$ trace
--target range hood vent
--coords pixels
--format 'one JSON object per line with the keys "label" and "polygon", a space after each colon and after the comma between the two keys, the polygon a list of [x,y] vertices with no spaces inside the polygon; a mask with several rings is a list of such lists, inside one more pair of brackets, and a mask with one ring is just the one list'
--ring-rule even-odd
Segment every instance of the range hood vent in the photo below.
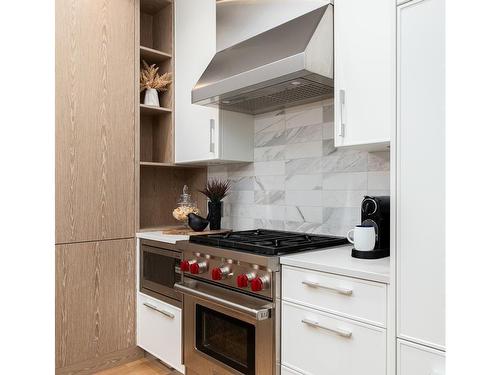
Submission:
{"label": "range hood vent", "polygon": [[216,106],[222,109],[250,114],[257,114],[333,97],[333,6],[328,4],[219,52],[213,58],[192,92],[192,102],[203,105]]}

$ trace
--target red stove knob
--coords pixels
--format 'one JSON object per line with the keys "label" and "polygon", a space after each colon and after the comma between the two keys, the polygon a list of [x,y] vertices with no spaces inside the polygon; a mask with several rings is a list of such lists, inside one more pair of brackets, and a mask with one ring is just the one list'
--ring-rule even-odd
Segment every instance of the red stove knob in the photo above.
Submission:
{"label": "red stove knob", "polygon": [[223,274],[222,270],[218,267],[212,270],[212,280],[222,280],[223,276]]}
{"label": "red stove knob", "polygon": [[225,265],[222,265],[218,267],[213,269],[212,272],[212,280],[221,280],[227,278],[230,274],[230,269],[229,267]]}
{"label": "red stove knob", "polygon": [[260,277],[258,277],[251,281],[251,290],[255,292],[258,292],[263,290],[264,285]]}
{"label": "red stove knob", "polygon": [[190,265],[190,273],[194,274],[198,274],[200,270],[200,268],[198,264],[199,263],[194,263]]}
{"label": "red stove knob", "polygon": [[269,280],[267,276],[263,276],[265,277],[258,277],[254,278],[251,282],[251,290],[255,292],[259,292],[265,289],[268,289],[269,287]]}
{"label": "red stove knob", "polygon": [[237,285],[238,287],[243,288],[247,288],[252,280],[254,280],[256,275],[253,273],[247,273],[245,274],[241,274],[237,276],[237,281],[236,279]]}
{"label": "red stove knob", "polygon": [[240,288],[244,288],[248,287],[248,280],[249,282],[247,275],[243,274],[237,276],[237,286]]}
{"label": "red stove knob", "polygon": [[190,265],[190,273],[193,274],[200,274],[205,272],[208,270],[207,263],[205,262],[196,262],[191,264]]}
{"label": "red stove knob", "polygon": [[180,263],[180,270],[183,272],[188,272],[190,269],[190,262],[186,260],[185,260]]}

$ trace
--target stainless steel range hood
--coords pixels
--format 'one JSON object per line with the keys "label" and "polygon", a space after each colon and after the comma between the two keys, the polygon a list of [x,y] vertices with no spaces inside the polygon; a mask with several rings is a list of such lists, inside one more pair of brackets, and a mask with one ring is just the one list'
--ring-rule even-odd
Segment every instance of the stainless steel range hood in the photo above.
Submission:
{"label": "stainless steel range hood", "polygon": [[214,106],[227,110],[251,114],[257,114],[323,99],[333,96],[333,6],[328,4],[216,53],[214,57],[192,91],[192,103]]}

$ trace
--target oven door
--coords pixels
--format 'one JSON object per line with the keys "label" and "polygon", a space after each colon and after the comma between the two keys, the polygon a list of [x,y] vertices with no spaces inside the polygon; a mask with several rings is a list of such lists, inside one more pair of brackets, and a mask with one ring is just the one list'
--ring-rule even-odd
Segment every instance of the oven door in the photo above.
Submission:
{"label": "oven door", "polygon": [[141,292],[171,303],[174,301],[182,301],[182,294],[174,290],[174,284],[181,280],[180,265],[181,253],[171,250],[153,246],[143,243],[141,244],[140,271],[140,288]]}
{"label": "oven door", "polygon": [[275,330],[274,307],[273,303],[188,278],[184,278],[184,282],[176,284],[175,288],[184,294],[183,319],[184,365],[190,370],[198,374],[223,375],[237,374],[252,375],[270,375],[275,374]]}

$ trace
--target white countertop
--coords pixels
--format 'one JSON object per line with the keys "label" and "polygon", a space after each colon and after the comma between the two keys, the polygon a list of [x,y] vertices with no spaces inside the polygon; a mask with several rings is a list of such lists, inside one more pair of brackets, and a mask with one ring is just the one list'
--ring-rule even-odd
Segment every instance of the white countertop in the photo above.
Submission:
{"label": "white countertop", "polygon": [[174,244],[178,241],[188,240],[190,236],[186,235],[167,235],[162,233],[164,232],[160,231],[152,231],[148,232],[142,232],[136,233],[136,238],[146,239],[163,242],[167,243]]}
{"label": "white countertop", "polygon": [[347,245],[338,247],[289,255],[280,257],[280,263],[284,265],[289,265],[319,271],[358,278],[378,282],[390,284],[390,257],[374,260],[368,260],[353,258],[351,254],[352,245]]}

